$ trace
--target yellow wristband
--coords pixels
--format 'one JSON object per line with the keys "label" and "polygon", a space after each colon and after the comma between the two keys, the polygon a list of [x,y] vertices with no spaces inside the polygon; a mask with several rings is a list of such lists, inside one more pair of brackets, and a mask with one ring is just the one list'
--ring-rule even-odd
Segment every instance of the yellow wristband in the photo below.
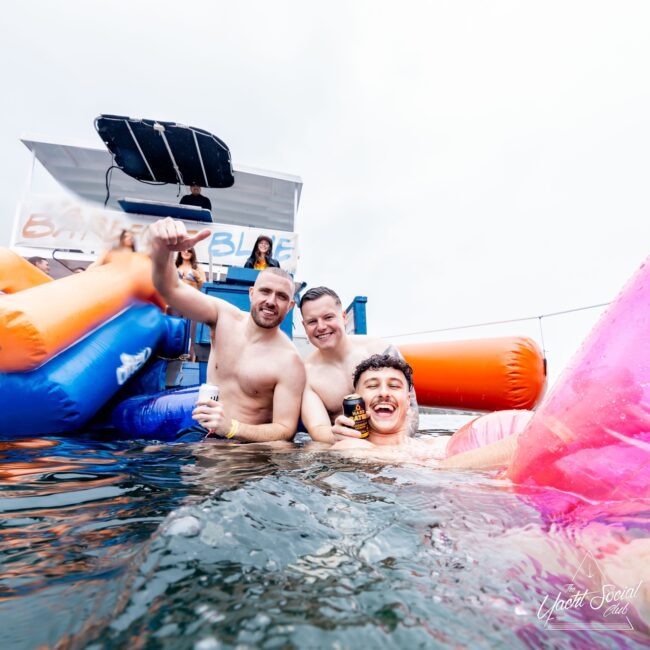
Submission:
{"label": "yellow wristband", "polygon": [[239,429],[239,421],[235,419],[231,419],[231,426],[229,431],[226,435],[225,437],[229,439],[233,438],[237,433]]}

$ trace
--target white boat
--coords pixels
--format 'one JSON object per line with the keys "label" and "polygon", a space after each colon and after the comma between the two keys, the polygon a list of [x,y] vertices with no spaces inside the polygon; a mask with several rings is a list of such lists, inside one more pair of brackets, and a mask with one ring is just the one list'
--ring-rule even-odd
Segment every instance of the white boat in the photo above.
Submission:
{"label": "white boat", "polygon": [[[42,138],[25,137],[21,140],[33,155],[29,186],[33,187],[33,176],[37,160],[64,190],[54,195],[40,195],[31,190],[17,208],[10,244],[12,249],[25,258],[37,255],[52,260],[51,273],[55,278],[67,275],[73,266],[86,266],[101,252],[113,246],[122,228],[131,228],[144,243],[147,225],[156,218],[169,214],[178,215],[179,199],[186,189],[179,184],[172,184],[138,180],[114,165],[114,156],[100,141],[93,145]],[[240,166],[231,169],[235,184],[226,188],[206,188],[201,192],[212,201],[212,222],[206,225],[213,233],[212,238],[196,247],[198,261],[208,267],[212,258],[215,274],[223,273],[229,266],[242,266],[259,234],[268,234],[274,240],[274,256],[286,270],[296,273],[299,254],[295,226],[302,188],[302,179],[294,175]],[[198,228],[192,208],[185,206],[187,216],[181,216],[190,230]],[[139,203],[143,210],[126,213],[122,206],[125,201],[133,206]]]}
{"label": "white boat", "polygon": [[[94,122],[100,136],[96,144],[25,136],[22,141],[32,154],[28,193],[16,208],[10,248],[24,258],[39,256],[50,260],[50,274],[56,279],[69,275],[76,269],[86,267],[114,245],[123,229],[133,230],[139,248],[147,248],[147,227],[159,217],[170,216],[183,220],[189,232],[209,228],[213,235],[195,246],[197,258],[209,279],[203,290],[248,310],[248,289],[258,272],[242,268],[260,234],[268,235],[273,240],[273,256],[283,268],[294,275],[297,295],[305,285],[298,277],[299,239],[295,227],[303,184],[300,176],[241,166],[232,166],[228,147],[215,136],[203,130],[178,124],[113,116],[101,116]],[[178,203],[186,189],[186,183],[199,184],[212,206],[211,212]],[[366,333],[365,298],[359,296],[348,307],[349,332]],[[304,355],[310,349],[305,336],[294,337],[296,328],[293,309],[280,326]],[[36,162],[60,185],[56,193],[42,194],[35,190],[35,173],[42,171]],[[197,331],[197,346],[207,358],[209,330],[201,325]]]}

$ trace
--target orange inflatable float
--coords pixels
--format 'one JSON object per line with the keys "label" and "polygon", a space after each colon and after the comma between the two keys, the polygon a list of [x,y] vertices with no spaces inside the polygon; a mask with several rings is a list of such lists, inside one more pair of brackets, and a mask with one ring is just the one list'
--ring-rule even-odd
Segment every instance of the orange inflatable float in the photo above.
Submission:
{"label": "orange inflatable float", "polygon": [[0,296],[0,372],[28,371],[38,367],[120,312],[132,303],[134,298],[151,301],[160,306],[165,305],[154,289],[151,278],[151,261],[146,255],[132,254],[128,260],[124,258],[84,273],[74,274],[56,281],[32,287],[11,295]]}
{"label": "orange inflatable float", "polygon": [[9,294],[18,292],[36,286],[47,283],[52,282],[52,278],[29,262],[11,250],[4,248],[0,248],[0,291]]}
{"label": "orange inflatable float", "polygon": [[533,340],[525,337],[504,337],[498,338],[444,342],[409,344],[398,347],[413,369],[413,377],[419,405],[424,406],[493,411],[504,409],[531,409],[542,396],[546,381],[545,365],[542,352]]}

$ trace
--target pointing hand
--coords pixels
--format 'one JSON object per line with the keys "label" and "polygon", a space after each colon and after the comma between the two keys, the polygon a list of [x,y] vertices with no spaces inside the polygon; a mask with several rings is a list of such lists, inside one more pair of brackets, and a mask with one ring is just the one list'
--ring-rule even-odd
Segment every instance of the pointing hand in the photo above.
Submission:
{"label": "pointing hand", "polygon": [[180,221],[176,221],[169,217],[158,221],[150,226],[149,231],[151,244],[154,250],[180,251],[188,250],[211,235],[210,229],[204,229],[192,236],[188,234],[184,223]]}

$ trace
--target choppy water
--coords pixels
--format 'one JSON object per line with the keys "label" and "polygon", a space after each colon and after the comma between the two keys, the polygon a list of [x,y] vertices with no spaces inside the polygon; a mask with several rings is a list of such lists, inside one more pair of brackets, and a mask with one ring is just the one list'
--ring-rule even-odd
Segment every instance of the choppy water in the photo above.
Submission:
{"label": "choppy water", "polygon": [[[149,448],[136,442],[59,438],[0,442],[0,558],[0,648],[147,648],[410,648],[647,647],[650,641],[636,618],[631,631],[597,630],[598,620],[572,619],[580,629],[571,631],[548,630],[537,616],[544,594],[555,594],[560,583],[575,572],[584,549],[568,531],[548,529],[537,513],[514,495],[508,485],[487,474],[438,472],[426,468],[364,464],[301,446],[288,450],[263,450],[241,445],[184,445]],[[464,418],[429,416],[430,428],[454,430]]]}

